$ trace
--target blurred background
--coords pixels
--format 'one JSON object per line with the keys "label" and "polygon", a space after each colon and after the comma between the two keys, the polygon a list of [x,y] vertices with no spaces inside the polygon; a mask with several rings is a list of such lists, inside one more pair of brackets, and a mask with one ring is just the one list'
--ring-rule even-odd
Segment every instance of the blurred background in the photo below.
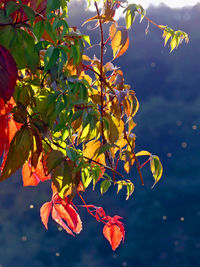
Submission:
{"label": "blurred background", "polygon": [[[164,4],[156,6],[150,6],[147,10],[147,16],[160,24],[185,31],[189,34],[190,40],[189,44],[183,44],[171,53],[169,47],[164,47],[164,41],[161,36],[162,32],[150,24],[149,33],[145,34],[147,24],[145,20],[140,24],[137,18],[130,32],[130,47],[124,55],[115,61],[115,65],[120,66],[124,73],[126,83],[130,84],[135,91],[140,103],[140,108],[135,119],[137,126],[135,130],[137,138],[136,143],[137,151],[144,149],[160,156],[164,169],[163,179],[152,190],[153,179],[147,165],[143,171],[145,186],[141,187],[137,172],[134,168],[128,176],[135,184],[135,191],[128,201],[125,200],[125,191],[121,190],[117,196],[115,188],[110,190],[102,197],[98,190],[89,192],[85,197],[88,204],[92,203],[98,206],[103,206],[108,214],[112,216],[116,214],[124,218],[126,233],[125,242],[113,253],[108,242],[102,235],[102,225],[98,223],[80,207],[79,212],[83,222],[83,231],[76,237],[71,237],[50,219],[48,232],[40,221],[39,210],[42,204],[50,199],[51,193],[48,182],[41,184],[36,188],[23,188],[20,171],[10,179],[1,183],[0,190],[0,267],[20,266],[39,267],[45,266],[82,267],[124,267],[128,266],[145,267],[200,267],[200,97],[200,2],[192,6],[172,9]],[[92,44],[100,43],[98,30],[91,30],[95,24],[87,24],[80,28],[84,20],[94,15],[91,11],[84,12],[85,7],[84,3],[72,1],[68,21],[70,26],[79,26],[81,32],[90,34]],[[99,56],[99,47],[95,45],[92,49],[86,50],[86,54]],[[111,59],[109,47],[106,54],[107,60]],[[124,24],[124,20],[120,19],[119,24]],[[187,1],[190,5],[195,1]]]}

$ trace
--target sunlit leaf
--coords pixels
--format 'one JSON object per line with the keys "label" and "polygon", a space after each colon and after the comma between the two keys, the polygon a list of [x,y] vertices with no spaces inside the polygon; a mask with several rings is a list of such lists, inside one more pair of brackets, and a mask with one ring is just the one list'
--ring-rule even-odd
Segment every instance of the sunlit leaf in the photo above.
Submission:
{"label": "sunlit leaf", "polygon": [[52,204],[51,202],[47,202],[43,204],[40,210],[40,216],[43,223],[46,229],[48,229],[48,221],[50,213],[52,209]]}
{"label": "sunlit leaf", "polygon": [[105,180],[101,182],[100,189],[101,194],[104,194],[106,191],[107,193],[107,191],[111,185],[111,181],[109,180]]}
{"label": "sunlit leaf", "polygon": [[[32,138],[31,133],[27,126],[23,126],[15,135],[11,142],[6,161],[2,172],[0,177],[0,181],[2,181],[8,178],[9,177],[19,169],[21,168],[24,163],[28,158],[30,151],[32,147]],[[20,158],[19,156],[17,161],[16,159],[16,155],[20,155]]]}
{"label": "sunlit leaf", "polygon": [[155,181],[152,187],[153,188],[157,182],[161,179],[163,173],[163,169],[162,165],[158,156],[152,155],[151,157],[150,164],[150,168],[152,173],[155,180]]}
{"label": "sunlit leaf", "polygon": [[129,40],[128,33],[127,29],[123,27],[116,27],[115,24],[112,24],[110,27],[109,33],[111,40],[111,44],[113,52],[113,57],[114,59],[124,54],[125,52],[128,48],[129,44]]}

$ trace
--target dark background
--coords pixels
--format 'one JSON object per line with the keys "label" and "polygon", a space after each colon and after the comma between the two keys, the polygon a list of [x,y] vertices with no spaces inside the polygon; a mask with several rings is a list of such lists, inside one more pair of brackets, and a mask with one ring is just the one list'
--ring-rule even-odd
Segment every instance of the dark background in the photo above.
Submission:
{"label": "dark background", "polygon": [[[135,184],[135,192],[129,200],[125,201],[125,190],[116,195],[116,188],[109,190],[102,198],[98,190],[94,192],[90,191],[85,197],[87,202],[104,207],[108,214],[113,215],[118,214],[124,218],[126,233],[125,243],[113,253],[108,242],[102,235],[102,225],[96,221],[79,207],[79,212],[83,222],[83,229],[79,236],[73,238],[63,231],[59,231],[57,224],[50,220],[48,232],[40,222],[39,211],[42,204],[50,199],[51,193],[48,182],[41,184],[36,188],[23,188],[20,171],[10,179],[1,183],[0,190],[0,266],[30,267],[51,266],[93,267],[97,266],[112,267],[128,266],[147,267],[193,267],[200,266],[200,140],[200,31],[200,4],[191,8],[173,9],[163,6],[156,8],[151,7],[147,12],[148,16],[159,24],[168,25],[175,29],[181,29],[189,33],[190,41],[188,45],[183,44],[176,50],[170,54],[169,47],[163,47],[162,32],[150,24],[149,34],[145,35],[146,22],[139,23],[137,18],[130,32],[130,46],[128,51],[120,58],[115,61],[116,65],[122,67],[127,83],[131,84],[140,102],[140,108],[135,120],[138,124],[135,129],[137,138],[137,151],[145,149],[159,155],[164,167],[164,174],[162,179],[152,191],[153,179],[147,167],[143,171],[146,186],[140,186],[138,174],[134,168],[128,176]],[[83,21],[93,15],[84,12],[84,7],[80,3],[70,10],[69,15],[70,26],[81,25]],[[89,32],[92,36],[92,45],[99,42],[98,29]],[[85,52],[91,55],[99,53],[97,45]],[[89,26],[85,25],[80,31],[87,32]],[[111,60],[109,48],[106,57]]]}

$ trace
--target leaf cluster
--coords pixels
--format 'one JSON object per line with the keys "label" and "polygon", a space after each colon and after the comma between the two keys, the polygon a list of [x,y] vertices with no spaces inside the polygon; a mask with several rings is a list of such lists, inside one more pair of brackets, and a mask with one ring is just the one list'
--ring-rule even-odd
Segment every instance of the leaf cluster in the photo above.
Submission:
{"label": "leaf cluster", "polygon": [[[100,31],[100,58],[89,58],[85,53],[85,46],[91,45],[89,36],[84,36],[75,26],[70,28],[66,20],[68,1],[31,1],[27,0],[15,1],[4,0],[0,6],[0,63],[5,61],[5,73],[9,78],[9,83],[1,87],[0,124],[5,133],[0,140],[0,151],[3,156],[0,181],[7,179],[17,170],[22,168],[24,186],[35,186],[41,181],[50,180],[53,194],[51,202],[45,203],[41,209],[41,217],[46,229],[49,215],[69,233],[79,233],[83,226],[72,201],[75,196],[79,196],[90,214],[94,214],[84,201],[82,194],[92,182],[94,190],[96,185],[100,183],[100,191],[103,195],[111,185],[116,185],[119,193],[123,186],[127,188],[126,200],[130,197],[134,190],[133,178],[126,179],[118,170],[118,163],[123,164],[125,172],[129,173],[133,165],[136,165],[142,184],[144,184],[141,169],[150,160],[150,168],[156,184],[160,179],[163,171],[159,158],[146,151],[135,153],[136,142],[134,117],[139,108],[139,103],[134,90],[125,81],[123,71],[116,67],[112,61],[124,54],[128,48],[129,42],[128,30],[134,21],[136,13],[140,14],[142,21],[146,13],[142,6],[133,4],[124,7],[121,1],[107,0],[103,2],[103,8],[100,12],[97,2],[94,3],[97,15],[89,19],[85,23],[97,21],[96,26]],[[111,217],[101,213],[95,207],[98,217],[93,217],[105,224],[103,232],[114,251],[124,237],[124,229],[119,216]],[[181,31],[173,32],[170,28],[162,26],[165,45],[171,36],[171,52],[187,35]],[[126,27],[119,26],[114,18],[117,8],[123,8],[126,13]],[[113,52],[113,56],[108,62],[104,62],[104,49],[110,42]],[[103,23],[110,23],[109,34],[106,40],[103,28]],[[141,165],[138,160],[138,156],[149,156],[147,162]],[[4,94],[7,88],[12,92],[8,96]],[[18,160],[14,160],[17,154]]]}

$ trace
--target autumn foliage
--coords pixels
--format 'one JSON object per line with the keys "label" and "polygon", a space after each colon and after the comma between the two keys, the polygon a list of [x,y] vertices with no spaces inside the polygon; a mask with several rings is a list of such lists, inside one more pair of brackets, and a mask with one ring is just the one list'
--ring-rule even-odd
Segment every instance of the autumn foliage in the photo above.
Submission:
{"label": "autumn foliage", "polygon": [[[0,153],[2,157],[0,181],[7,179],[18,170],[22,168],[23,186],[37,186],[39,182],[49,181],[52,188],[52,200],[43,204],[40,211],[41,220],[47,230],[50,217],[71,235],[79,234],[82,229],[82,222],[78,213],[78,209],[85,208],[91,216],[104,225],[103,233],[114,251],[125,238],[124,225],[120,216],[116,215],[112,217],[106,214],[103,208],[86,203],[83,196],[87,193],[87,187],[92,185],[94,189],[99,186],[101,194],[105,193],[111,185],[116,186],[118,193],[124,186],[127,190],[126,199],[134,192],[134,179],[128,179],[118,171],[119,163],[124,166],[125,173],[129,173],[133,165],[136,165],[137,171],[142,184],[144,184],[141,170],[148,162],[154,179],[154,185],[160,180],[163,171],[161,163],[158,157],[145,150],[135,153],[136,147],[134,130],[135,126],[134,117],[140,106],[134,90],[125,82],[123,71],[114,65],[114,60],[125,53],[129,45],[128,30],[132,27],[136,14],[158,27],[163,33],[165,40],[165,45],[170,42],[171,51],[177,47],[183,40],[188,41],[188,35],[181,31],[174,31],[167,26],[159,25],[149,19],[141,5],[132,4],[128,5],[122,1],[112,0],[103,0],[103,7],[101,11],[97,2],[93,2],[96,9],[96,15],[83,23],[93,23],[95,28],[100,34],[100,58],[95,57],[89,58],[86,54],[85,46],[91,46],[90,37],[82,34],[74,25],[70,28],[67,22],[67,1],[34,0],[34,1],[25,0],[17,1],[5,0],[0,2],[0,136]],[[125,14],[126,27],[119,26],[115,18],[116,9],[123,9]],[[112,47],[113,56],[110,61],[105,62],[104,53],[106,46]],[[109,35],[105,36],[103,24],[109,25]],[[83,203],[79,208],[75,204],[76,198],[80,198]],[[139,157],[147,157],[146,161],[139,163]]]}

